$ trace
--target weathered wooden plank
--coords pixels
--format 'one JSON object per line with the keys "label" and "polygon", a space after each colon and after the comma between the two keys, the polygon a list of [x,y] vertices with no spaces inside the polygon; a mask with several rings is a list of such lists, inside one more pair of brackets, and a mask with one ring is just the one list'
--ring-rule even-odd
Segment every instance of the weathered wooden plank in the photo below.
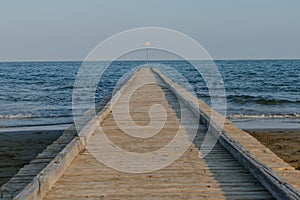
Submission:
{"label": "weathered wooden plank", "polygon": [[[206,150],[211,148],[207,146],[201,146],[206,134],[214,134],[222,117],[203,102],[196,99],[188,92],[156,70],[143,69],[136,72],[119,90],[108,103],[104,103],[96,109],[102,109],[97,116],[93,118],[92,112],[88,110],[77,125],[81,127],[77,138],[75,126],[71,126],[62,137],[30,163],[33,168],[26,168],[12,181],[22,183],[25,188],[15,199],[40,199],[46,194],[45,199],[80,199],[84,198],[95,199],[118,199],[122,198],[131,199],[141,199],[145,198],[152,199],[196,199],[200,198],[215,199],[233,199],[237,198],[248,199],[273,199],[272,195],[260,184],[258,180],[277,197],[286,198],[295,198],[295,188],[289,184],[297,184],[297,181],[285,183],[280,175],[291,181],[295,173],[285,173],[286,169],[290,172],[294,170],[283,163],[271,152],[254,139],[245,134],[232,125],[229,121],[225,121],[225,127],[218,143],[205,158],[199,158],[199,149]],[[158,171],[138,174],[125,173],[114,170],[101,163],[92,156],[91,152],[110,155],[111,152],[105,152],[105,148],[96,148],[97,144],[91,145],[89,141],[95,141],[97,134],[102,134],[94,129],[100,125],[108,138],[121,148],[135,152],[141,153],[161,148],[171,140],[181,124],[188,136],[192,130],[197,132],[196,138],[192,141],[192,145],[180,158],[170,165]],[[123,125],[132,133],[137,135],[141,132],[126,120],[125,99],[131,96],[130,115],[135,122],[140,125],[147,125],[150,121],[148,110],[152,104],[159,104],[164,106],[168,117],[164,127],[157,135],[149,138],[138,138],[129,136],[120,129],[115,122],[115,118],[112,114],[112,108],[119,108],[113,114],[118,115],[119,122]],[[145,78],[154,82],[136,90],[132,97],[129,91],[137,85],[143,85]],[[207,133],[207,129],[204,125],[193,126],[194,122],[198,123],[199,119],[194,116],[200,112],[200,123],[213,126],[212,133]],[[25,179],[35,174],[41,167],[43,171],[28,185]],[[155,111],[156,117],[152,118],[152,122],[159,123],[165,119],[157,115],[165,112]],[[182,110],[188,115],[183,121],[178,120]],[[210,113],[216,113],[215,121],[210,121]],[[148,163],[144,161],[135,165],[142,167]],[[88,151],[83,151],[87,143],[91,147]],[[13,198],[6,193],[1,196],[4,198]],[[21,184],[15,189],[20,191]],[[63,150],[57,155],[57,149]],[[274,177],[274,170],[279,173]],[[268,179],[261,181],[261,176]],[[275,182],[279,180],[283,182]]]}
{"label": "weathered wooden plank", "polygon": [[[200,99],[195,105],[195,101],[191,100],[191,94],[176,83],[167,78],[159,71],[155,69],[154,72],[164,80],[164,81],[176,95],[181,97],[181,100],[186,102],[187,105],[192,104],[194,105],[189,107],[193,109],[196,114],[200,114],[203,123],[211,126],[211,130],[215,135],[219,135],[217,130],[222,130],[219,140],[222,145],[255,177],[277,198],[282,199],[300,199],[300,192],[295,188],[299,188],[300,181],[294,182],[291,178],[279,176],[273,169],[280,168],[280,169],[285,168],[285,169],[295,171],[295,169],[291,168],[281,159],[262,145],[254,138],[245,132],[240,130],[229,121],[221,118],[225,118],[217,113],[202,101]],[[225,121],[224,127],[223,125],[217,121]],[[211,118],[213,112],[215,119],[211,120]],[[258,149],[262,151],[255,151]]]}
{"label": "weathered wooden plank", "polygon": [[[67,170],[45,197],[45,199],[82,198],[127,199],[142,199],[147,197],[151,199],[174,199],[178,198],[183,199],[197,199],[203,197],[210,199],[219,199],[234,198],[238,196],[244,199],[272,199],[272,195],[259,183],[218,143],[210,154],[205,158],[199,158],[199,148],[204,138],[207,131],[206,127],[201,126],[199,131],[197,126],[191,126],[187,125],[183,127],[187,130],[195,130],[198,134],[192,145],[180,158],[170,165],[165,168],[152,172],[138,174],[126,173],[117,171],[106,166],[94,158],[90,153],[92,151],[102,154],[110,155],[111,152],[106,152],[105,148],[98,147],[97,143],[93,144],[89,144],[89,151],[85,150],[74,160]],[[157,148],[166,143],[178,130],[177,126],[181,123],[177,115],[179,109],[168,104],[176,102],[177,98],[170,90],[166,90],[155,84],[151,84],[137,91],[138,95],[131,97],[135,110],[130,113],[133,119],[141,122],[142,116],[145,124],[148,120],[148,112],[149,108],[138,108],[141,106],[149,106],[152,98],[153,103],[159,103],[165,106],[168,115],[166,126],[154,137],[143,139],[137,139],[127,135],[116,125],[114,117],[110,112],[101,124],[102,129],[109,138],[116,144],[122,148],[129,148],[133,151],[139,152],[139,148]],[[137,74],[131,84],[139,84],[144,81],[140,77],[157,79],[149,69],[144,69]],[[113,113],[122,116],[121,124],[126,125],[125,111],[119,110]],[[183,110],[190,112],[188,119],[193,120],[196,118],[183,103]],[[121,96],[118,100],[115,105],[121,107],[126,103]],[[133,85],[127,84],[128,88],[122,89],[124,99],[128,91]],[[91,141],[95,141],[95,137],[102,132],[94,132],[89,137]],[[139,133],[135,128],[128,124],[127,129],[128,131]],[[135,164],[143,167],[147,162]],[[143,99],[149,100],[145,105]],[[158,118],[153,119],[159,121],[164,119]]]}

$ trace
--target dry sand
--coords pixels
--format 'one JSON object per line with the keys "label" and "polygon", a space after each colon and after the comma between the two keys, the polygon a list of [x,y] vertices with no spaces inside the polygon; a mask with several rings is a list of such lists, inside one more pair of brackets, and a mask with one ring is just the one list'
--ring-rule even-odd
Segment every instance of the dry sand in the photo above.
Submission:
{"label": "dry sand", "polygon": [[63,131],[52,130],[50,131],[30,131],[14,132],[0,133],[0,186],[6,182],[13,176],[17,173],[20,168],[27,164],[41,152],[50,144],[54,141],[61,135]]}
{"label": "dry sand", "polygon": [[257,139],[263,144],[271,150],[286,162],[297,169],[300,170],[300,130],[245,130]]}

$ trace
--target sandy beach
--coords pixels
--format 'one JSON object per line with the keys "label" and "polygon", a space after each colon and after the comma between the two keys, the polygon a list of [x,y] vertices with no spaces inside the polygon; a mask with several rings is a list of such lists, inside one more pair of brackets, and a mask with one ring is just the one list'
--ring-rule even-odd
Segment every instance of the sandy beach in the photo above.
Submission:
{"label": "sandy beach", "polygon": [[46,130],[48,131],[26,131],[10,132],[0,133],[0,186],[2,185],[18,172],[18,170],[28,163],[31,160],[36,157],[38,153],[42,152],[46,147],[54,141],[61,135],[63,131],[59,130],[50,130],[52,131]]}
{"label": "sandy beach", "polygon": [[299,170],[300,168],[300,130],[298,129],[283,130],[267,129],[265,130],[260,129],[256,130],[245,130],[257,139],[281,158],[292,166]]}

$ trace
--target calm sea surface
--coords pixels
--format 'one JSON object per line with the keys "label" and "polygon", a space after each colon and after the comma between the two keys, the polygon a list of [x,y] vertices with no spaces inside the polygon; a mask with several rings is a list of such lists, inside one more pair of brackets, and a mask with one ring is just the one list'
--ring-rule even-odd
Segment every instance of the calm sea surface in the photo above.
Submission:
{"label": "calm sea surface", "polygon": [[[266,126],[268,120],[278,120],[284,125],[279,127],[292,128],[300,128],[300,60],[262,60],[240,61],[227,60],[223,61],[215,61],[224,81],[226,91],[227,107],[227,117],[237,123],[250,126],[259,126],[260,123]],[[0,65],[0,128],[27,126],[35,126],[61,124],[69,124],[73,122],[72,111],[72,93],[74,80],[82,62],[3,62]],[[122,76],[134,68],[145,63],[141,61],[119,61],[113,63],[108,67],[100,81],[98,87],[94,102],[98,102],[104,97],[108,95]],[[198,97],[210,104],[210,97],[205,83],[196,70],[188,63],[184,61],[154,61],[150,64],[159,66],[162,64],[178,71],[188,80]],[[210,65],[202,61],[196,61],[192,64],[202,67],[207,67]],[[162,69],[168,76],[176,81],[177,77],[169,70]],[[105,62],[100,62],[92,65],[104,66]],[[220,95],[215,98],[225,98]]]}

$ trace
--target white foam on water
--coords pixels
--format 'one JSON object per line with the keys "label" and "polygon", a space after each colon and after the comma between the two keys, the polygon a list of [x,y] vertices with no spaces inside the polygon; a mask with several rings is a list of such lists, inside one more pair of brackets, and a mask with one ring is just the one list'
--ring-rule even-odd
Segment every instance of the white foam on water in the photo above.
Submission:
{"label": "white foam on water", "polygon": [[0,128],[0,133],[14,132],[31,131],[48,130],[65,130],[71,126],[73,124],[61,124],[59,125],[53,125],[37,126],[28,126],[16,127]]}
{"label": "white foam on water", "polygon": [[292,113],[294,114],[266,114],[256,115],[240,114],[229,114],[228,113],[227,118],[244,119],[279,119],[292,118],[297,119],[295,118],[300,118],[300,114],[296,113]]}

